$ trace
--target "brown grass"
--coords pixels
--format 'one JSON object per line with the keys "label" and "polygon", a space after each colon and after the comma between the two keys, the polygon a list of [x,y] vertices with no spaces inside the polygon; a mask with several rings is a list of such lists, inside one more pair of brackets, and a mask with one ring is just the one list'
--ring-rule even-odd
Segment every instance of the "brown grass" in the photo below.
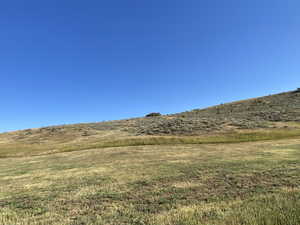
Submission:
{"label": "brown grass", "polygon": [[0,159],[0,225],[30,224],[39,225],[53,224],[57,225],[96,224],[100,225],[119,224],[130,225],[134,224],[165,225],[236,225],[240,224],[253,225],[281,225],[286,224],[295,225],[300,223],[299,199],[300,187],[300,139],[295,138],[275,141],[243,142],[238,143],[216,144],[143,145],[137,146],[111,147],[82,151],[66,152],[47,155]]}

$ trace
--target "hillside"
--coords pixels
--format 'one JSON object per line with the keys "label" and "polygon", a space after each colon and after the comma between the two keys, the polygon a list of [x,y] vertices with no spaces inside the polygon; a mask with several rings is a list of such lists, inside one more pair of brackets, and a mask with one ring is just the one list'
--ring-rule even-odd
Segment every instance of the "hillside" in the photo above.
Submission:
{"label": "hillside", "polygon": [[184,225],[295,225],[300,223],[300,91],[289,92],[215,106],[176,114],[97,123],[66,125],[24,130],[0,134],[0,225]]}
{"label": "hillside", "polygon": [[105,122],[46,127],[38,129],[32,129],[0,134],[0,145],[13,144],[37,145],[42,144],[56,144],[78,143],[87,141],[91,142],[108,140],[112,141],[116,139],[132,137],[140,137],[152,135],[157,136],[194,136],[215,134],[236,131],[279,128],[295,128],[299,127],[300,117],[300,90],[295,91],[230,103],[220,105],[204,109],[198,109],[182,113],[153,117],[147,117]]}
{"label": "hillside", "polygon": [[204,109],[198,109],[191,111],[168,116],[164,118],[155,119],[149,123],[145,122],[141,125],[137,126],[137,133],[148,134],[201,134],[209,132],[226,131],[236,129],[276,128],[276,127],[280,126],[280,122],[300,122],[300,90],[297,91],[289,92],[257,98],[220,105]]}
{"label": "hillside", "polygon": [[[153,144],[186,143],[201,143],[230,142],[277,139],[289,136],[293,137],[300,134],[300,90],[295,91],[224,104],[204,109],[198,109],[182,113],[152,117],[135,118],[131,119],[96,123],[79,124],[47,127],[36,129],[30,129],[0,134],[0,157],[18,156],[48,154],[50,153],[105,147]],[[258,136],[255,132],[260,132]],[[224,136],[224,134],[229,134],[229,136]]]}

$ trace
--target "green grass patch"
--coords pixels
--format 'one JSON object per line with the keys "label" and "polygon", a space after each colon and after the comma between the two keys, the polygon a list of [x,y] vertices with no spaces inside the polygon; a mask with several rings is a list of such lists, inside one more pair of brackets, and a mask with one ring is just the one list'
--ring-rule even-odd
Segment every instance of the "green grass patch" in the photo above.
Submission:
{"label": "green grass patch", "polygon": [[245,201],[239,201],[231,203],[219,204],[196,205],[174,211],[165,216],[160,217],[154,224],[157,225],[293,225],[300,224],[300,192],[293,192],[273,194],[272,195],[260,196],[251,198]]}
{"label": "green grass patch", "polygon": [[213,135],[197,136],[149,136],[131,137],[111,140],[101,139],[101,141],[92,139],[93,140],[84,140],[76,142],[40,144],[23,144],[19,143],[11,144],[0,144],[0,158],[19,157],[25,156],[44,155],[62,152],[67,152],[92,149],[100,148],[119,147],[136,146],[159,145],[169,145],[192,144],[218,144],[235,143],[259,141],[276,140],[300,137],[300,129],[273,129],[269,130],[234,132]]}
{"label": "green grass patch", "polygon": [[166,137],[168,136],[153,137],[129,138],[111,141],[107,141],[85,145],[67,146],[61,150],[63,151],[72,151],[90,149],[98,148],[117,147],[135,146],[152,145],[159,145],[194,144],[222,144],[231,143],[252,142],[257,141],[276,140],[300,137],[300,130],[274,130],[250,132],[236,132],[216,135],[195,137]]}

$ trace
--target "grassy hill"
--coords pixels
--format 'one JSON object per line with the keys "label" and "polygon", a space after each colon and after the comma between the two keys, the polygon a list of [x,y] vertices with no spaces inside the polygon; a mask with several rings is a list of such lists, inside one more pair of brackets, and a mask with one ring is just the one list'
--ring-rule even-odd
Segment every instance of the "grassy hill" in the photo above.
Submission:
{"label": "grassy hill", "polygon": [[120,225],[241,225],[293,225],[300,224],[300,90],[227,104],[177,114],[98,123],[67,125],[24,130],[0,134],[0,225],[44,225],[48,224],[63,225]]}
{"label": "grassy hill", "polygon": [[205,109],[199,109],[176,114],[153,117],[146,117],[115,121],[47,127],[36,129],[30,129],[0,134],[0,157],[24,156],[29,155],[38,155],[59,152],[71,151],[95,148],[144,145],[167,144],[178,144],[183,143],[188,144],[234,142],[276,139],[299,136],[300,134],[300,91],[293,91],[274,95],[235,102],[212,107]]}

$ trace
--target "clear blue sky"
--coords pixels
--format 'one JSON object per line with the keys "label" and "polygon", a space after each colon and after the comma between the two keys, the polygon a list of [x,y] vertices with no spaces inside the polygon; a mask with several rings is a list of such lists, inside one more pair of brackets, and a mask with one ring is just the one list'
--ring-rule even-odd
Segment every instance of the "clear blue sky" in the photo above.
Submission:
{"label": "clear blue sky", "polygon": [[285,91],[300,87],[300,0],[294,0],[163,0],[111,0],[107,1],[91,0],[87,1],[69,0],[11,0],[0,3],[0,123],[0,131],[4,131],[58,124],[99,121],[142,116],[147,113],[157,111],[166,114],[204,107],[230,101]]}

